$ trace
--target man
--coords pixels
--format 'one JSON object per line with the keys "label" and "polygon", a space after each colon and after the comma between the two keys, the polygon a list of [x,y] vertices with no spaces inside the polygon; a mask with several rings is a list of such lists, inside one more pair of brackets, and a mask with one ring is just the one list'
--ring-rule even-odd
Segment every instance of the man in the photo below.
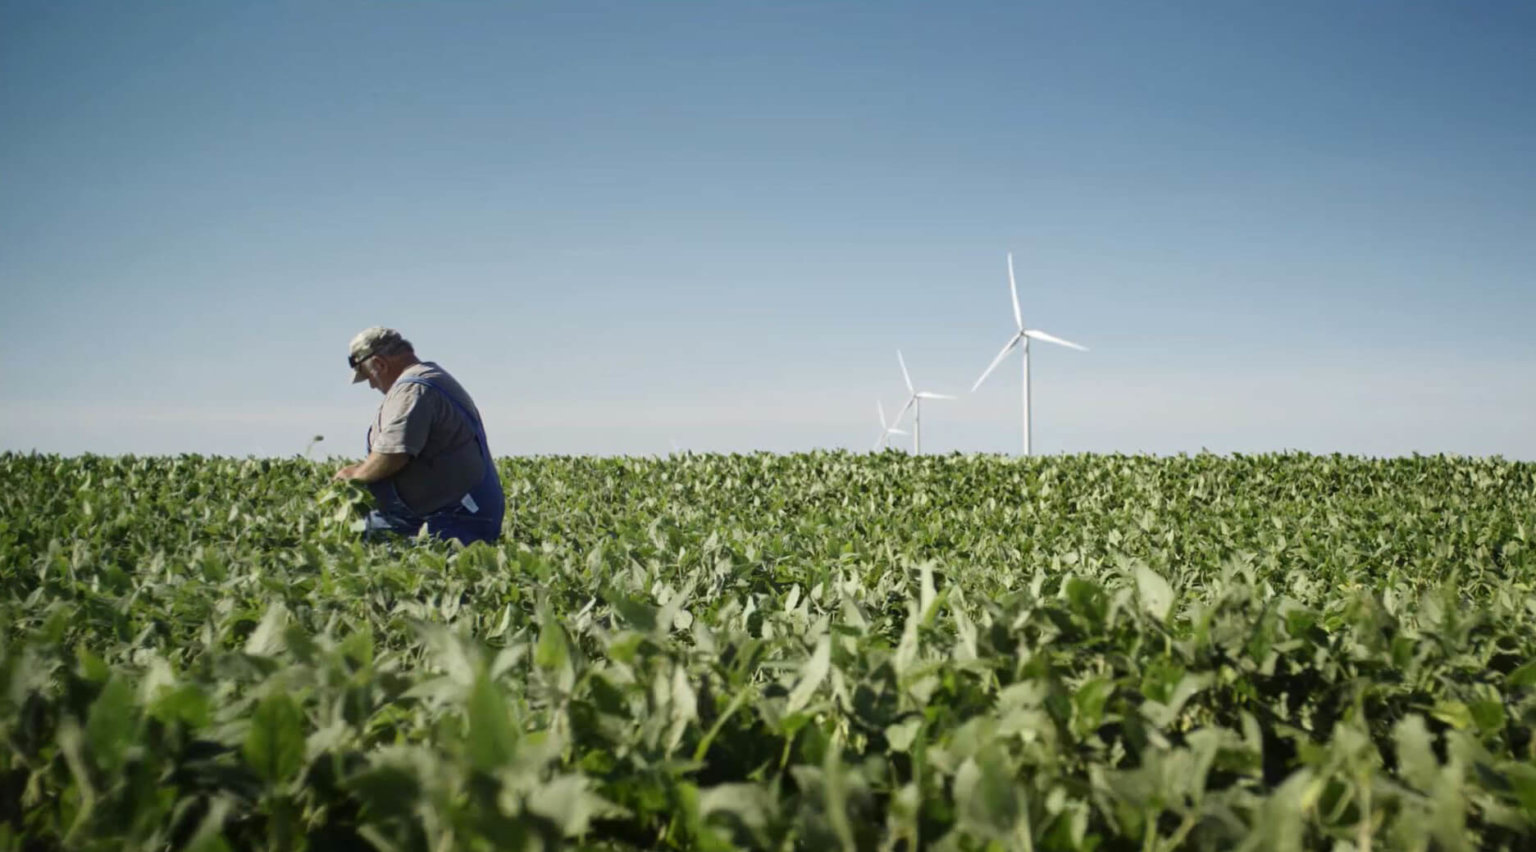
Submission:
{"label": "man", "polygon": [[368,531],[388,530],[413,537],[424,524],[430,537],[457,540],[466,545],[476,541],[494,542],[500,535],[505,499],[477,408],[467,392],[436,363],[419,361],[410,342],[393,329],[374,326],[356,335],[349,345],[348,365],[354,370],[353,384],[365,381],[385,396],[367,436],[367,456],[362,462],[342,468],[334,478],[364,483],[375,496],[379,508],[368,517]]}

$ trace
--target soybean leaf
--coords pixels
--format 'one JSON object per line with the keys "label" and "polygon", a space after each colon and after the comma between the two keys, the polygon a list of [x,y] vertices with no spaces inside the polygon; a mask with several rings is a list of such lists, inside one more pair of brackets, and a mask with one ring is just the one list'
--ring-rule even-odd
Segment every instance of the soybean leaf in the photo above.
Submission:
{"label": "soybean leaf", "polygon": [[1166,580],[1145,564],[1138,562],[1135,569],[1135,575],[1139,597],[1144,609],[1160,621],[1166,621],[1174,603],[1175,596],[1172,588]]}
{"label": "soybean leaf", "polygon": [[264,780],[274,784],[286,781],[299,770],[303,762],[305,745],[304,718],[298,706],[286,691],[276,690],[267,695],[256,707],[252,715],[243,750],[247,762]]}

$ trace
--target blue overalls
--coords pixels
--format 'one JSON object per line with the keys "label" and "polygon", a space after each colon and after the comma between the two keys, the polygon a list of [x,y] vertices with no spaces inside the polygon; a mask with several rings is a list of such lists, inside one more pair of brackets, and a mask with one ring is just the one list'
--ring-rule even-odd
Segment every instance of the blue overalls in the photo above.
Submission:
{"label": "blue overalls", "polygon": [[[456,539],[466,546],[476,541],[493,542],[499,537],[505,509],[505,498],[481,421],[452,395],[429,380],[417,377],[401,377],[397,382],[421,385],[442,394],[460,413],[474,430],[484,467],[482,478],[460,501],[423,517],[415,513],[404,503],[392,481],[386,480],[368,485],[380,507],[369,515],[365,534],[384,529],[413,537],[425,523],[430,537],[443,540]],[[371,453],[371,430],[365,441],[367,452]]]}

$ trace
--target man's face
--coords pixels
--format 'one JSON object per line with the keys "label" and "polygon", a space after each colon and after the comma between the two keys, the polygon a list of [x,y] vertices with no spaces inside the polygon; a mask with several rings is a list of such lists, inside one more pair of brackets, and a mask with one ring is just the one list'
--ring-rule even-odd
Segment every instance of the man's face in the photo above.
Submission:
{"label": "man's face", "polygon": [[385,366],[381,356],[373,355],[363,361],[362,368],[368,379],[369,386],[382,394],[388,392],[388,385],[384,383]]}

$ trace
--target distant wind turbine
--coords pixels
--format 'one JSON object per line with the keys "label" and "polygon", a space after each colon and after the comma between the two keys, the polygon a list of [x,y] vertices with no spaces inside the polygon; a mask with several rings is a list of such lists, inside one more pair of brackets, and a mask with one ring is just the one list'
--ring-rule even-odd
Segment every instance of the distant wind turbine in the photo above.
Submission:
{"label": "distant wind turbine", "polygon": [[1059,338],[1042,331],[1024,328],[1014,275],[1011,251],[1008,255],[1008,270],[1013,309],[1017,330],[972,387],[973,393],[1014,348],[1021,347],[1023,355],[1023,450],[1025,457],[1031,454],[1030,360],[1029,355],[1029,344],[1032,339],[1064,346],[1081,351],[1088,351],[1086,347]]}
{"label": "distant wind turbine", "polygon": [[898,428],[898,424],[893,422],[887,423],[883,409],[883,404],[877,400],[877,412],[881,426],[882,431],[875,444],[873,449],[878,450],[886,443],[890,435],[906,435],[908,433]]}
{"label": "distant wind turbine", "polygon": [[898,359],[906,386],[911,395],[895,419],[898,425],[902,415],[910,408],[914,410],[914,454],[920,454],[921,426],[921,401],[925,399],[935,400],[939,399],[952,400],[957,397],[952,396],[916,390],[912,382],[899,349]]}

